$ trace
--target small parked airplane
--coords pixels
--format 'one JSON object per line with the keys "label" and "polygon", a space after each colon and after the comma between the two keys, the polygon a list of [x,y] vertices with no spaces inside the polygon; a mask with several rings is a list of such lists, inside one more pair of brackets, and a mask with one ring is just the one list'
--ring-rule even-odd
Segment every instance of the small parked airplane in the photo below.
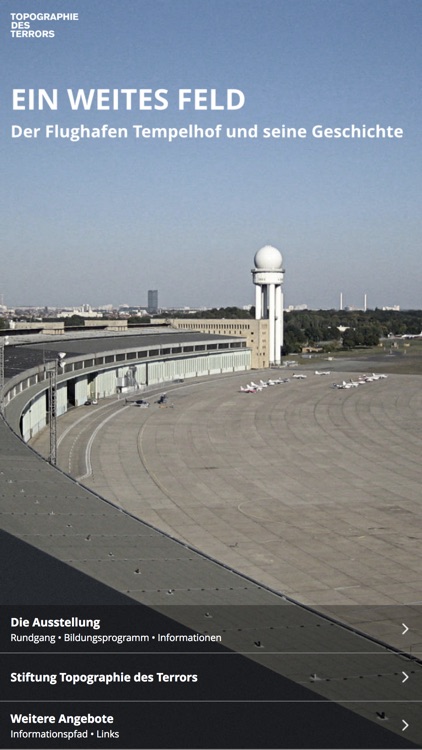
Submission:
{"label": "small parked airplane", "polygon": [[262,386],[261,386],[257,384],[252,381],[251,380],[250,386],[249,386],[257,391],[261,391],[263,390]]}
{"label": "small parked airplane", "polygon": [[315,370],[315,375],[331,375],[331,371],[321,371]]}
{"label": "small parked airplane", "polygon": [[384,374],[377,374],[373,373],[369,376],[364,376],[373,381],[376,381],[380,379],[386,379],[388,375]]}
{"label": "small parked airplane", "polygon": [[364,381],[353,381],[351,378],[349,382],[349,383],[351,387],[358,387],[360,385],[364,384]]}
{"label": "small parked airplane", "polygon": [[292,377],[295,379],[306,379],[307,377],[307,375],[300,373],[294,373]]}

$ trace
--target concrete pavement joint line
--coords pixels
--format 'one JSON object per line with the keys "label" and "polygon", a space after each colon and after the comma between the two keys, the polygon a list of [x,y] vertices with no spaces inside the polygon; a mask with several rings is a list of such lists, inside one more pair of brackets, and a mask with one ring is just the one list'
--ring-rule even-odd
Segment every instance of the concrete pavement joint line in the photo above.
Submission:
{"label": "concrete pavement joint line", "polygon": [[[156,486],[157,496],[143,490],[140,502],[147,505],[146,517],[154,516],[153,523],[159,526],[167,516],[171,524],[168,532],[172,537],[183,531],[182,519],[163,504],[165,498],[183,510],[198,521],[182,541],[191,544],[199,523],[209,523],[208,533],[216,536],[217,519],[233,528],[234,510],[244,518],[235,537],[255,534],[259,528],[244,525],[249,517],[264,525],[265,542],[258,538],[257,544],[271,544],[268,534],[276,513],[277,533],[288,531],[283,544],[293,544],[289,551],[295,566],[298,555],[302,560],[304,551],[339,572],[335,578],[319,564],[314,575],[328,575],[326,589],[360,591],[361,577],[371,572],[372,597],[382,590],[381,562],[387,558],[385,544],[404,547],[408,544],[403,517],[391,514],[399,501],[410,511],[416,500],[415,477],[408,476],[401,488],[396,479],[392,487],[391,456],[392,447],[380,440],[381,430],[388,442],[393,426],[399,454],[406,435],[405,428],[409,407],[409,389],[400,395],[400,414],[395,414],[395,389],[356,391],[341,393],[314,388],[308,393],[314,403],[302,404],[303,388],[291,389],[288,403],[285,395],[267,403],[265,396],[252,398],[234,397],[231,385],[237,378],[231,376],[223,389],[210,388],[209,398],[184,399],[176,413],[152,410],[157,417],[150,421],[151,412],[141,414],[148,419],[148,426],[133,423],[134,443],[141,443],[129,451],[130,437],[126,432],[118,453],[135,489],[139,482],[134,460],[137,452],[150,482]],[[287,554],[282,554],[274,540],[270,552],[277,555],[276,574],[294,575],[286,566]],[[329,492],[316,503],[315,488],[321,489],[318,471],[323,471]],[[305,514],[304,527],[299,532],[294,525],[299,500]],[[283,476],[276,474],[274,491],[266,478],[265,465],[283,472]],[[250,552],[263,576],[269,566],[256,555],[258,547]],[[189,476],[194,480],[185,510],[180,504],[187,491],[186,480]],[[394,578],[410,585],[406,570],[401,565]],[[356,561],[369,550],[369,570]],[[298,470],[298,449],[306,458],[305,469]],[[227,554],[226,559],[232,568],[239,567],[240,561]],[[229,466],[237,481],[237,492],[233,491],[233,476],[225,476]],[[388,483],[373,473],[373,467],[387,475]],[[331,526],[335,507],[334,530],[343,535],[341,545]],[[218,543],[218,549],[208,547],[214,558],[223,553]],[[243,436],[241,451],[235,444],[236,433]],[[406,486],[412,490],[412,500],[404,502]],[[223,418],[227,412],[235,420],[227,427]],[[318,427],[319,439],[309,433],[313,426]],[[314,563],[307,556],[305,569],[311,570]],[[137,501],[129,495],[128,506],[133,508]],[[373,413],[368,408],[368,399],[374,398]],[[406,563],[406,558],[400,554],[394,562]],[[107,439],[112,435],[114,445],[117,432],[115,426]],[[357,547],[356,537],[369,542]],[[104,456],[107,469],[110,454],[106,449]],[[344,554],[352,560],[339,565]],[[230,511],[228,494],[236,504]],[[306,590],[307,582],[301,576],[299,582]],[[192,389],[205,381],[183,386]],[[415,591],[406,590],[407,598],[411,599]],[[339,528],[341,513],[347,514]],[[207,492],[207,484],[212,486],[212,495]],[[280,452],[280,433],[284,452]],[[281,489],[284,500],[279,507]],[[398,384],[398,379],[392,379],[391,385]],[[225,492],[223,482],[230,482]],[[254,489],[259,488],[259,502]],[[244,571],[251,571],[251,566],[244,566]],[[270,586],[281,584],[271,580]],[[378,544],[378,529],[382,533]],[[206,514],[203,505],[210,509]]]}
{"label": "concrete pavement joint line", "polygon": [[[73,428],[86,419],[96,414],[101,409],[112,407],[117,407],[124,403],[123,408],[127,408],[126,401],[122,402],[118,397],[117,401],[113,401],[99,407],[94,412],[90,411],[75,422],[68,426],[58,440],[58,448],[62,441],[70,432]],[[87,478],[92,475],[92,469],[90,459],[90,453],[93,442],[98,431],[107,421],[120,412],[121,411],[117,411],[100,424],[92,434],[89,440],[85,454],[86,460],[87,473],[77,479],[77,481]],[[80,435],[79,433],[73,443],[69,453],[68,466],[69,464],[69,471],[71,474],[71,460],[73,449]],[[148,392],[143,391],[142,394],[152,396],[162,391],[162,388],[154,387]],[[191,385],[201,385],[199,383]],[[170,390],[177,390],[174,388]]]}
{"label": "concrete pavement joint line", "polygon": [[[204,384],[229,378],[229,374],[225,375],[225,376],[211,380],[206,380],[181,386],[180,385],[171,387],[171,383],[169,390],[171,392],[175,390],[183,390],[188,388],[197,387]],[[81,417],[75,422],[69,425],[59,438],[58,440],[57,447],[59,447],[64,438],[69,434],[69,432],[81,422],[93,415],[93,411],[90,410],[89,412]],[[148,388],[143,391],[138,391],[140,392],[134,395],[144,396],[152,396],[163,391],[162,385],[165,387],[168,384],[164,383],[155,385],[149,389]],[[126,399],[124,403],[121,399],[117,398],[117,400],[103,405],[95,409],[95,413],[103,409],[115,406],[118,406],[123,403],[126,404]]]}
{"label": "concrete pavement joint line", "polygon": [[[144,431],[147,426],[150,417],[148,417],[138,434],[138,439],[137,443],[138,447],[138,453],[142,464],[146,472],[154,483],[169,500],[174,501],[172,496],[160,482],[155,474],[148,468],[146,459],[142,444],[143,435]],[[227,379],[227,377],[217,378],[210,381],[202,381],[197,383],[193,383],[178,387],[170,390],[176,390],[178,391],[200,386],[210,382],[214,383],[214,382]]]}
{"label": "concrete pavement joint line", "polygon": [[[109,407],[117,407],[114,413],[118,413],[117,409],[120,405],[124,405],[124,403],[117,400],[104,405],[93,411],[91,410],[77,421],[69,426],[63,433],[61,440],[65,438],[70,432],[76,426],[82,421],[89,418],[94,422],[100,410]],[[76,446],[77,442],[81,437],[85,429],[92,429],[92,425],[86,425],[79,431],[73,440],[68,457],[68,469],[70,474],[72,474],[72,463],[73,453]]]}
{"label": "concrete pavement joint line", "polygon": [[148,423],[148,419],[147,419],[138,434],[138,439],[137,443],[138,449],[138,453],[142,464],[147,474],[153,482],[170,501],[174,501],[172,497],[162,484],[160,482],[154,473],[150,470],[148,468],[145,455],[143,450],[142,443],[143,434],[146,427]]}
{"label": "concrete pavement joint line", "polygon": [[[93,412],[90,410],[75,422],[69,425],[59,437],[57,443],[57,447],[59,447],[61,443],[68,433],[84,420],[92,416]],[[111,402],[98,407],[95,411],[95,413],[103,409],[107,408],[111,406],[115,406],[117,402]]]}
{"label": "concrete pavement joint line", "polygon": [[91,454],[91,448],[95,438],[98,433],[106,423],[126,409],[130,406],[124,406],[122,410],[117,411],[110,415],[101,422],[96,428],[90,437],[85,451],[85,462],[87,471],[84,475],[79,477],[77,481],[87,478],[92,475],[92,468],[90,456]]}

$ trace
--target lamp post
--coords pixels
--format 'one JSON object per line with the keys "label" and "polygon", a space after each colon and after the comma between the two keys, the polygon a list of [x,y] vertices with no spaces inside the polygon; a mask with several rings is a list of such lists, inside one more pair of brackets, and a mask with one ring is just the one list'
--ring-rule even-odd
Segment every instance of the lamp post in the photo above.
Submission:
{"label": "lamp post", "polygon": [[1,417],[4,417],[5,407],[4,397],[5,375],[5,346],[7,346],[9,342],[9,336],[5,336],[0,338],[0,413]]}
{"label": "lamp post", "polygon": [[50,366],[46,371],[49,379],[48,392],[48,419],[49,425],[50,447],[48,460],[51,465],[57,466],[57,382],[59,371],[59,367],[63,369],[66,353],[60,352],[57,359],[47,362]]}

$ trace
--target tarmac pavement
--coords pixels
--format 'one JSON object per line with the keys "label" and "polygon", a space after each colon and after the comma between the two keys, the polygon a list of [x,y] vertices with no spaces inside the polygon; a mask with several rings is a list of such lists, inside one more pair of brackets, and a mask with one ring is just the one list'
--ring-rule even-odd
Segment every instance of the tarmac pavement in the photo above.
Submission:
{"label": "tarmac pavement", "polygon": [[[151,394],[149,410],[114,400],[73,410],[59,419],[59,465],[88,487],[161,530],[276,591],[325,612],[401,649],[403,640],[396,623],[405,621],[412,634],[406,641],[407,652],[422,653],[421,592],[422,551],[421,430],[422,396],[420,375],[391,375],[386,379],[345,390],[330,388],[332,381],[349,380],[350,372],[319,377],[309,368],[306,379],[268,387],[252,395],[239,392],[240,385],[280,375],[269,371],[220,376],[207,380],[188,381],[168,390],[169,403],[161,409]],[[49,439],[44,431],[31,445],[42,453]]]}

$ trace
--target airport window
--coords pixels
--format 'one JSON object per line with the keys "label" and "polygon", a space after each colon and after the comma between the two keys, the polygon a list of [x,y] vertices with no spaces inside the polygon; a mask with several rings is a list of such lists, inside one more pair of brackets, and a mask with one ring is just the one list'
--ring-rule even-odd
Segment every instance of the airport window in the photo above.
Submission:
{"label": "airport window", "polygon": [[127,359],[135,359],[136,357],[136,352],[128,352],[127,355]]}
{"label": "airport window", "polygon": [[195,351],[202,351],[206,349],[205,345],[198,345],[195,347]]}
{"label": "airport window", "polygon": [[110,363],[115,361],[114,359],[114,355],[107,355],[106,357],[105,355],[104,362],[106,363]]}
{"label": "airport window", "polygon": [[217,349],[217,344],[209,344],[207,347],[208,350],[213,350]]}
{"label": "airport window", "polygon": [[194,351],[194,347],[192,346],[184,346],[183,349],[184,352],[190,352]]}
{"label": "airport window", "polygon": [[126,357],[125,353],[121,353],[116,355],[116,361],[124,361]]}
{"label": "airport window", "polygon": [[157,356],[159,355],[159,351],[157,350],[151,350],[148,352],[148,356],[151,357]]}
{"label": "airport window", "polygon": [[162,349],[161,352],[162,355],[170,354],[171,353],[171,349],[169,348],[164,348],[166,349]]}
{"label": "airport window", "polygon": [[104,362],[104,358],[102,357],[97,357],[95,361],[96,364],[99,365],[103,364]]}
{"label": "airport window", "polygon": [[92,360],[87,360],[86,362],[85,360],[83,364],[84,368],[92,367],[94,365],[94,361]]}

